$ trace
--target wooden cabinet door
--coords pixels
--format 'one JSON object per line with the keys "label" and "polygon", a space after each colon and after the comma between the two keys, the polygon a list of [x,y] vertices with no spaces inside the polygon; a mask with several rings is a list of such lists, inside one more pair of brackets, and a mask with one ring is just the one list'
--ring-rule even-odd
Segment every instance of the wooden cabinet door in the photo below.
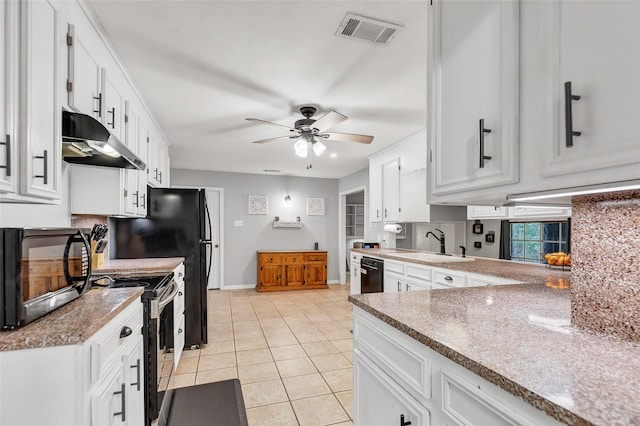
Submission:
{"label": "wooden cabinet door", "polygon": [[305,284],[304,275],[304,266],[301,262],[296,264],[289,264],[285,266],[285,272],[286,278],[285,285],[290,286],[301,286]]}
{"label": "wooden cabinet door", "polygon": [[394,222],[400,220],[400,159],[396,158],[384,164],[384,178],[383,193],[384,215],[384,222]]}
{"label": "wooden cabinet door", "polygon": [[282,269],[281,265],[263,264],[260,268],[258,276],[258,285],[263,288],[276,287],[282,286]]}
{"label": "wooden cabinet door", "polygon": [[[431,180],[432,193],[438,196],[517,182],[519,177],[518,143],[519,79],[519,1],[458,1],[434,0],[429,10],[429,24],[433,30],[429,69],[432,94],[430,124],[433,161]],[[485,132],[481,131],[481,119],[484,126]]]}
{"label": "wooden cabinet door", "polygon": [[326,284],[326,262],[312,262],[306,264],[305,269],[305,285],[322,285]]}
{"label": "wooden cabinet door", "polygon": [[64,80],[61,76],[61,59],[66,37],[61,27],[61,5],[51,0],[20,2],[21,30],[21,97],[21,150],[22,172],[21,191],[24,195],[53,200],[60,200],[61,183],[62,151],[61,130],[62,106],[61,95]]}
{"label": "wooden cabinet door", "polygon": [[370,212],[369,214],[370,222],[374,222],[378,223],[383,221],[383,165],[370,166],[369,173],[369,187],[370,193],[369,200]]}
{"label": "wooden cabinet door", "polygon": [[[564,0],[545,3],[548,8],[548,18],[544,21],[550,25],[549,31],[555,44],[548,50],[553,74],[553,82],[549,89],[551,101],[549,111],[553,114],[554,130],[547,143],[541,144],[543,156],[547,159],[543,174],[548,176],[595,170],[594,174],[603,174],[601,169],[640,163],[640,127],[638,120],[640,113],[640,66],[640,1],[570,1]],[[565,110],[568,101],[571,105],[571,122],[573,130],[582,133],[578,136],[567,138]],[[565,82],[571,82],[571,95],[580,96],[579,100],[566,100]],[[566,144],[570,139],[572,146]]]}

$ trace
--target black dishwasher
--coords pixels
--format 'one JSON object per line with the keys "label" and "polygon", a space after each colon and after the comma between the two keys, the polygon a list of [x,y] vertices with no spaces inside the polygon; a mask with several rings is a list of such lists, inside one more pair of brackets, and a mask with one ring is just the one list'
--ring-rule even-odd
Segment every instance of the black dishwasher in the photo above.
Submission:
{"label": "black dishwasher", "polygon": [[383,283],[384,267],[384,262],[378,259],[367,257],[362,257],[361,262],[361,293],[370,293],[383,292],[384,287]]}

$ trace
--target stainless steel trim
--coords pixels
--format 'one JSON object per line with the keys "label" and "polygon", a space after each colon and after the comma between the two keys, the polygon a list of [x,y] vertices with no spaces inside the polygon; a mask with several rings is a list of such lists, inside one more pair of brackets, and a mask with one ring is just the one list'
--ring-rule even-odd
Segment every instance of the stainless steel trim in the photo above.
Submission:
{"label": "stainless steel trim", "polygon": [[173,300],[177,295],[179,291],[179,287],[175,281],[172,281],[172,285],[174,286],[174,290],[172,290],[171,294],[159,302],[158,307],[160,312],[170,303],[173,301]]}

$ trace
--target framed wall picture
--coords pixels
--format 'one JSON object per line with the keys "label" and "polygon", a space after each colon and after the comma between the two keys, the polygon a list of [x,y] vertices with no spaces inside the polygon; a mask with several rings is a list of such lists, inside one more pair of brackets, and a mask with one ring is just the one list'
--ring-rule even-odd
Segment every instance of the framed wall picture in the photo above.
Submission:
{"label": "framed wall picture", "polygon": [[483,248],[482,247],[482,242],[478,241],[475,241],[474,244],[474,248],[479,249]]}
{"label": "framed wall picture", "polygon": [[477,219],[473,225],[473,234],[483,234],[483,224],[479,222]]}
{"label": "framed wall picture", "polygon": [[494,243],[495,241],[495,232],[493,231],[489,231],[485,236],[485,242],[488,243]]}
{"label": "framed wall picture", "polygon": [[310,215],[325,216],[325,198],[307,198],[307,215],[312,216]]}
{"label": "framed wall picture", "polygon": [[268,196],[264,195],[248,195],[248,214],[253,215],[268,215]]}

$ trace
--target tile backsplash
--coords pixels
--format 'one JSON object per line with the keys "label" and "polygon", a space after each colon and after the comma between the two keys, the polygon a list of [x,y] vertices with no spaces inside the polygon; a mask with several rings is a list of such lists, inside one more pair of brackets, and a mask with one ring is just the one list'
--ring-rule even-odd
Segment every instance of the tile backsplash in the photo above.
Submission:
{"label": "tile backsplash", "polygon": [[96,223],[108,226],[108,216],[96,215],[71,215],[71,227],[76,228],[84,228],[91,229]]}
{"label": "tile backsplash", "polygon": [[573,201],[572,242],[572,324],[581,329],[605,333],[636,342],[640,342],[640,190],[574,197]]}

